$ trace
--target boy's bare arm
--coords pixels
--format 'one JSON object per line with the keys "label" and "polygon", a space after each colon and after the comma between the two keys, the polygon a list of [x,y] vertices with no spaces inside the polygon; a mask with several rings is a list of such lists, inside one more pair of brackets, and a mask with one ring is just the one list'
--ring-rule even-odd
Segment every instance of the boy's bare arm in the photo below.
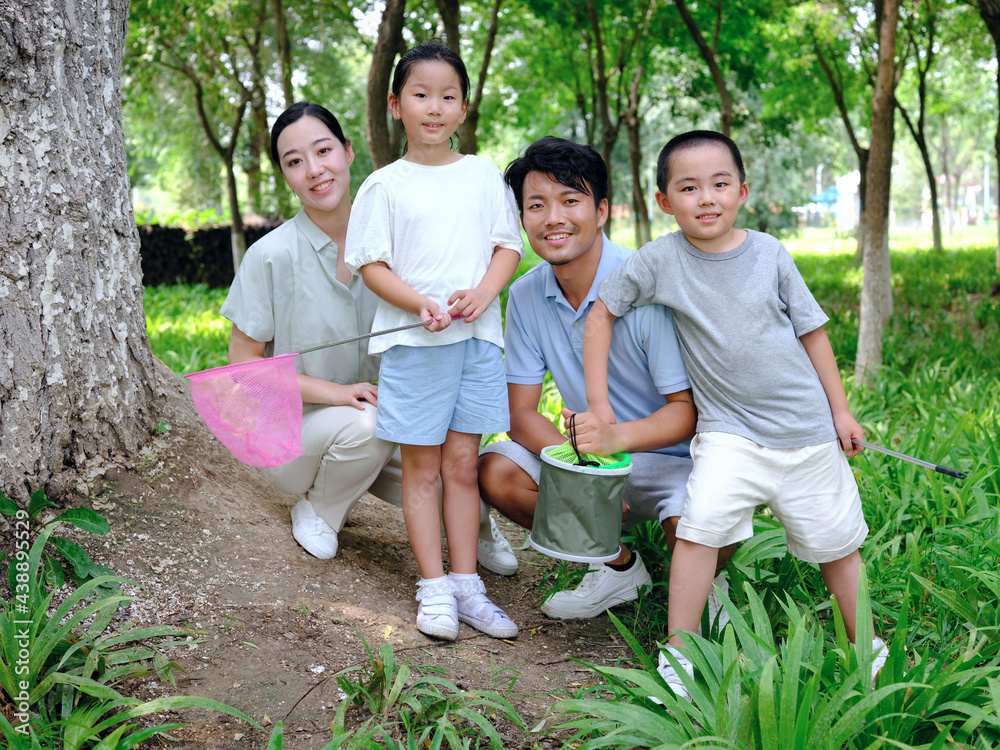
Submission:
{"label": "boy's bare arm", "polygon": [[446,328],[451,322],[450,317],[440,312],[436,303],[423,296],[404,282],[381,260],[363,266],[358,270],[366,286],[380,298],[403,310],[419,316],[423,320],[428,321],[427,330],[433,332]]}
{"label": "boy's bare arm", "polygon": [[474,289],[460,290],[453,293],[448,301],[453,315],[462,315],[467,323],[473,322],[481,316],[512,278],[518,267],[521,257],[520,253],[512,249],[496,246],[484,277]]}
{"label": "boy's bare arm", "polygon": [[614,424],[616,420],[608,395],[607,368],[613,324],[616,317],[609,310],[602,299],[598,299],[587,316],[583,338],[583,357],[585,389],[589,411],[593,413],[609,424]]}
{"label": "boy's bare arm", "polygon": [[824,327],[820,327],[803,335],[800,339],[818,375],[829,402],[836,430],[843,449],[848,457],[852,457],[860,453],[863,449],[853,444],[853,439],[863,439],[863,430],[850,411],[837,364]]}

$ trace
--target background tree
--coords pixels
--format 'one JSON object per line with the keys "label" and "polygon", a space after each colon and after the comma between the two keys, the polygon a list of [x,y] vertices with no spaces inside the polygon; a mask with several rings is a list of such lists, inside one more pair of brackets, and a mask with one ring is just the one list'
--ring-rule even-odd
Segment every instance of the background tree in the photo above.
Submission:
{"label": "background tree", "polygon": [[892,313],[892,287],[888,235],[889,201],[894,133],[894,93],[898,78],[896,48],[899,7],[899,0],[883,0],[876,21],[879,35],[878,66],[872,104],[871,141],[868,178],[865,195],[867,206],[865,221],[868,241],[864,254],[858,346],[855,366],[857,383],[870,382],[874,379],[876,368],[882,364],[882,330]]}
{"label": "background tree", "polygon": [[129,7],[126,0],[53,1],[43,6],[29,2],[4,3],[0,8],[0,195],[5,217],[0,226],[0,298],[0,337],[7,355],[0,364],[0,484],[8,494],[21,499],[43,485],[51,495],[104,472],[112,463],[133,457],[151,435],[153,420],[153,360],[145,332],[137,232],[131,209],[121,114],[119,79]]}
{"label": "background tree", "polygon": [[[993,40],[995,55],[1000,57],[1000,0],[977,0],[979,12]],[[994,140],[995,172],[997,176],[997,180],[994,191],[997,197],[998,215],[998,231],[1000,231],[1000,109],[998,109],[996,134]],[[998,234],[998,243],[996,261],[996,268],[1000,275],[1000,234]],[[996,68],[996,79],[998,95],[998,101],[1000,101],[1000,68]]]}

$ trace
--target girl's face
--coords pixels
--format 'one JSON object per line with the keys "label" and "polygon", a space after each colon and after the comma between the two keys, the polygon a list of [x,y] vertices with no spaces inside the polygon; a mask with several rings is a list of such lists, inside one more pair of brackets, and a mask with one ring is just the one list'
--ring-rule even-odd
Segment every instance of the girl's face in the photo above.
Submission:
{"label": "girl's face", "polygon": [[444,61],[428,60],[416,64],[411,71],[398,97],[390,92],[388,103],[392,116],[402,122],[408,140],[408,154],[426,149],[448,148],[450,137],[465,119],[467,103],[463,98],[459,75],[451,65]]}
{"label": "girl's face", "polygon": [[323,122],[311,116],[304,116],[284,129],[278,137],[277,146],[282,172],[289,186],[307,209],[331,212],[340,208],[343,200],[349,200],[350,175],[349,168],[355,158],[350,143],[342,144]]}

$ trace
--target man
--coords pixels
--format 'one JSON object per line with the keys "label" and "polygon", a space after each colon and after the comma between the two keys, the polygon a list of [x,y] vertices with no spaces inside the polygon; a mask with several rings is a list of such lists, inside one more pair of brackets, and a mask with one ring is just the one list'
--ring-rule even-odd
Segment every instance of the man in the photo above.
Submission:
{"label": "man", "polygon": [[[585,319],[597,297],[598,283],[633,252],[610,241],[601,231],[609,213],[606,166],[595,149],[549,136],[534,143],[507,168],[505,178],[513,190],[529,244],[545,262],[511,285],[506,312],[505,354],[512,441],[491,444],[479,457],[479,479],[482,498],[520,526],[531,528],[537,501],[541,462],[538,456],[543,447],[564,443],[566,438],[538,409],[545,373],[550,371],[566,406],[564,419],[574,412],[579,451],[607,455],[624,450],[632,455],[632,469],[626,489],[627,526],[650,519],[661,522],[672,550],[691,463],[687,442],[694,433],[696,414],[670,311],[660,305],[641,308],[618,320],[609,360],[608,385],[617,424],[609,424],[586,411],[582,356],[582,338]],[[567,619],[595,617],[611,606],[637,598],[639,587],[652,583],[639,555],[622,546],[616,560],[592,567],[576,590],[556,592],[540,609],[553,618]]]}

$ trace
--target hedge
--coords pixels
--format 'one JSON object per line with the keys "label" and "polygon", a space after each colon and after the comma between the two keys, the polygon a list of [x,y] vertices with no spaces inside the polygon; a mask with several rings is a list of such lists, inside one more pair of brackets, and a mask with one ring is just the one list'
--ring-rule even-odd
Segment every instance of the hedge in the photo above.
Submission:
{"label": "hedge", "polygon": [[[234,278],[230,232],[230,227],[211,227],[189,232],[179,228],[157,225],[138,226],[140,241],[140,250],[144,286],[204,283],[213,288],[228,288]],[[278,225],[278,222],[262,225],[246,226],[245,231],[248,247]]]}

